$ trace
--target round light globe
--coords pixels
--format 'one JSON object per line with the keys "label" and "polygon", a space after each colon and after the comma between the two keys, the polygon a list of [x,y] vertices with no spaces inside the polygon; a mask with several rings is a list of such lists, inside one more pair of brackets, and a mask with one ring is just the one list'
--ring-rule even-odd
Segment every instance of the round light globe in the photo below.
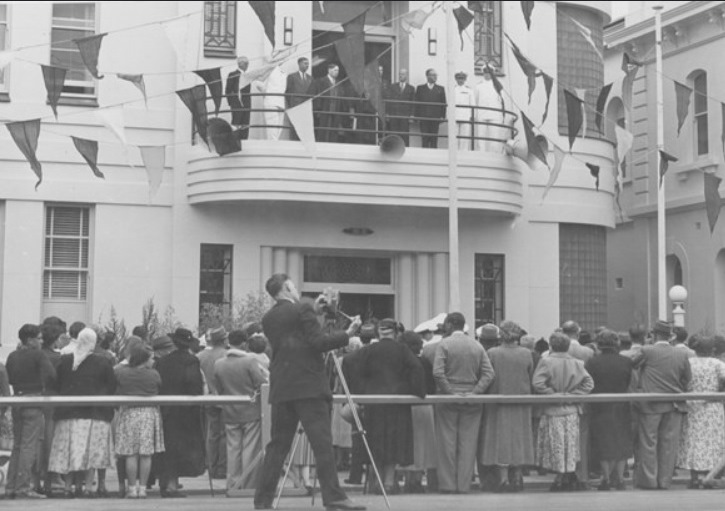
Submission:
{"label": "round light globe", "polygon": [[670,300],[674,303],[681,302],[686,302],[688,295],[688,293],[685,287],[678,285],[674,285],[669,291],[669,296]]}

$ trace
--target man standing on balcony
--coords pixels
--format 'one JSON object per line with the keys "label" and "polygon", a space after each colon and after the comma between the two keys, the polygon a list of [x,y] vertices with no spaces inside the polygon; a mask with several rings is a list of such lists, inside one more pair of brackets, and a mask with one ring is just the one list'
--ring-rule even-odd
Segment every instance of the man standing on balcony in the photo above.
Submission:
{"label": "man standing on balcony", "polygon": [[345,90],[338,78],[339,72],[339,66],[331,62],[328,66],[328,72],[327,76],[314,80],[308,93],[315,99],[313,104],[315,115],[315,134],[317,142],[338,142],[342,138],[339,132],[343,124],[344,114],[348,113],[348,105],[345,95]]}
{"label": "man standing on balcony", "polygon": [[225,94],[232,113],[232,125],[240,129],[239,132],[241,140],[246,140],[249,134],[250,112],[251,103],[249,94],[250,94],[251,83],[246,84],[243,88],[240,89],[240,81],[243,75],[247,71],[249,64],[249,59],[245,56],[240,56],[237,60],[238,69],[231,72],[227,79],[225,90]]}
{"label": "man standing on balcony", "polygon": [[474,101],[473,92],[471,88],[465,84],[467,77],[466,73],[459,71],[454,76],[457,84],[455,87],[454,94],[456,105],[456,118],[458,141],[458,149],[471,149],[471,144],[472,140],[471,136],[472,130],[471,131]]}
{"label": "man standing on balcony", "polygon": [[409,125],[414,112],[414,104],[416,92],[414,87],[408,83],[408,70],[403,68],[399,72],[399,81],[389,87],[389,96],[390,100],[386,104],[386,111],[388,118],[388,130],[402,138],[406,147],[409,146]]}
{"label": "man standing on balcony", "polygon": [[477,122],[476,129],[477,138],[476,149],[486,151],[494,151],[501,152],[503,146],[500,142],[486,139],[500,139],[509,138],[503,136],[503,131],[500,127],[491,125],[493,122],[499,124],[503,122],[503,106],[502,99],[494,87],[492,77],[493,69],[487,65],[483,69],[483,79],[475,88],[475,103],[478,108],[475,117]]}
{"label": "man standing on balcony", "polygon": [[258,90],[264,94],[263,104],[267,138],[269,140],[279,140],[281,135],[284,121],[285,99],[285,93],[287,81],[287,77],[282,68],[278,66],[273,69],[265,82],[257,85]]}
{"label": "man standing on balcony", "polygon": [[437,74],[435,70],[431,68],[426,71],[427,83],[421,85],[417,87],[415,99],[417,103],[416,108],[416,116],[420,121],[420,126],[422,137],[422,146],[425,148],[437,148],[438,140],[439,125],[445,117],[446,107],[445,88],[436,84],[437,78]]}
{"label": "man standing on balcony", "polygon": [[[312,77],[307,71],[309,68],[309,59],[305,57],[298,58],[298,72],[292,73],[287,76],[286,91],[285,89],[286,99],[286,108],[288,109],[296,106],[305,101],[308,97],[308,92],[312,83]],[[293,126],[291,132],[291,140],[300,140]]]}

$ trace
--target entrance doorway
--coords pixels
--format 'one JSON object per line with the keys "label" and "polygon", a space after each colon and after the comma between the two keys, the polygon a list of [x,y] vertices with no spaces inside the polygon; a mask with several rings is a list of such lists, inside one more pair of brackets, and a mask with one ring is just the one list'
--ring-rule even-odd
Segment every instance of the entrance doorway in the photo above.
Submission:
{"label": "entrance doorway", "polygon": [[[313,78],[319,78],[327,75],[327,64],[336,62],[340,67],[339,81],[347,77],[347,73],[339,58],[333,41],[344,38],[344,34],[340,32],[334,32],[314,30],[313,35],[314,47],[313,51],[312,72]],[[365,46],[365,65],[378,58],[380,64],[383,68],[383,81],[390,83],[392,75],[392,64],[393,42],[392,38],[381,36],[372,36],[366,35]]]}

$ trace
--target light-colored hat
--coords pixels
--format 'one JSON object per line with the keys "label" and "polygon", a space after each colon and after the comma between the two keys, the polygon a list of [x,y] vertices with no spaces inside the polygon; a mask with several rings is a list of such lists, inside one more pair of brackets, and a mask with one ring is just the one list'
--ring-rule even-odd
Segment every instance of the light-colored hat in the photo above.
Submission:
{"label": "light-colored hat", "polygon": [[446,313],[441,313],[433,318],[423,322],[414,328],[414,332],[418,333],[422,333],[427,331],[434,332],[440,329],[440,327],[444,322],[447,315]]}
{"label": "light-colored hat", "polygon": [[456,72],[454,76],[456,78],[461,78],[465,79],[467,78],[467,74],[465,72],[461,71],[457,72]]}
{"label": "light-colored hat", "polygon": [[492,323],[488,323],[479,327],[476,331],[478,338],[482,340],[496,340],[500,338],[500,331],[499,327]]}
{"label": "light-colored hat", "polygon": [[228,338],[228,334],[225,328],[223,326],[218,328],[211,330],[206,337],[209,344],[218,344],[227,339]]}

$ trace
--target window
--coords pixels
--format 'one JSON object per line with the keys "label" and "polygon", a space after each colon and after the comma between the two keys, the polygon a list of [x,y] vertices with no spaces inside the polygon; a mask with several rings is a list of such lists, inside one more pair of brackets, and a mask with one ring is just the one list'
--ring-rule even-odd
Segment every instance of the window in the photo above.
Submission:
{"label": "window", "polygon": [[49,206],[46,210],[45,243],[44,254],[44,276],[43,295],[45,299],[56,299],[84,301],[87,297],[87,288],[89,269],[89,231],[90,209],[86,207],[62,206]]}
{"label": "window", "polygon": [[606,232],[604,227],[575,224],[560,224],[559,230],[560,314],[560,324],[568,320],[577,321],[583,329],[591,331],[599,326],[607,324],[606,240]]}
{"label": "window", "polygon": [[694,98],[694,131],[696,150],[696,156],[707,155],[709,151],[708,136],[708,117],[707,106],[708,102],[707,93],[707,73],[701,72],[693,78]]}
{"label": "window", "polygon": [[204,57],[236,58],[236,1],[204,1]]}
{"label": "window", "polygon": [[333,256],[306,255],[304,259],[304,281],[314,283],[368,284],[379,285],[388,285],[392,283],[391,258],[378,257]]}
{"label": "window", "polygon": [[[0,51],[5,51],[8,46],[8,8],[7,4],[0,4]],[[0,91],[7,90],[6,75],[5,69],[0,69]]]}
{"label": "window", "polygon": [[94,35],[96,31],[96,11],[94,3],[65,3],[53,5],[53,10],[51,34],[51,50],[50,65],[68,69],[62,92],[67,95],[76,95],[87,96],[95,94],[95,83],[94,79],[83,63],[79,49],[73,40]]}
{"label": "window", "polygon": [[505,272],[504,255],[496,254],[476,254],[474,279],[475,293],[475,328],[487,323],[500,324],[505,318],[504,302],[504,278]]}
{"label": "window", "polygon": [[200,255],[200,311],[206,304],[230,306],[232,299],[232,245],[202,244]]}
{"label": "window", "polygon": [[500,70],[502,66],[502,1],[475,1],[469,3],[469,7],[474,11],[474,67],[476,74],[481,75],[486,64],[493,66]]}

